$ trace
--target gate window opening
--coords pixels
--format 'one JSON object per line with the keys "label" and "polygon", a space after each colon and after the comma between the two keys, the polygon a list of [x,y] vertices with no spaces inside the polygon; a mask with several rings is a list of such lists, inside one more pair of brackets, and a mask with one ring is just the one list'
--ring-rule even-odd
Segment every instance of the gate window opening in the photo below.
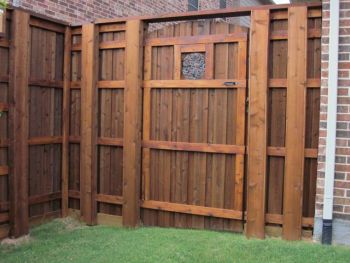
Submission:
{"label": "gate window opening", "polygon": [[205,64],[206,66],[205,59],[205,53],[195,52],[193,53],[186,53],[182,54],[182,78],[185,79],[192,80],[203,79],[203,78],[205,74]]}

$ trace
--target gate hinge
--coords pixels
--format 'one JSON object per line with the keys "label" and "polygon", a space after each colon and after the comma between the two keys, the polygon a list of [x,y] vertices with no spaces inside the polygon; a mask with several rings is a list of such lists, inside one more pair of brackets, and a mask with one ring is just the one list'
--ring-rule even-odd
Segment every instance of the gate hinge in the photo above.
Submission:
{"label": "gate hinge", "polygon": [[245,103],[246,113],[250,112],[249,111],[249,97],[247,97]]}

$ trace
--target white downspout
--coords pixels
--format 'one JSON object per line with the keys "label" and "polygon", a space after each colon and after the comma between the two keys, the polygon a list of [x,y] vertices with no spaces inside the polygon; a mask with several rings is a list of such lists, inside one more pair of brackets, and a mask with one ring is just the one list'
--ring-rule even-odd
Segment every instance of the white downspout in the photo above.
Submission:
{"label": "white downspout", "polygon": [[334,181],[335,169],[336,139],[337,108],[338,73],[338,54],[339,32],[339,0],[332,0],[330,3],[330,21],[329,44],[329,57],[328,80],[328,90],[327,113],[327,130],[326,143],[325,166],[324,193],[323,222],[322,243],[331,245],[332,239],[333,202]]}

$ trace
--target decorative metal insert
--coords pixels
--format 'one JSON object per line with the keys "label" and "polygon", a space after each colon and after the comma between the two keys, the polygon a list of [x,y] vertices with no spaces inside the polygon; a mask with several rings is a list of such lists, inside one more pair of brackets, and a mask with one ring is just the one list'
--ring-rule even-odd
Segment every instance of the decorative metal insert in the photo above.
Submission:
{"label": "decorative metal insert", "polygon": [[192,80],[203,79],[203,78],[205,74],[205,53],[202,53],[196,52],[194,53],[184,53],[182,56],[182,74],[184,79]]}

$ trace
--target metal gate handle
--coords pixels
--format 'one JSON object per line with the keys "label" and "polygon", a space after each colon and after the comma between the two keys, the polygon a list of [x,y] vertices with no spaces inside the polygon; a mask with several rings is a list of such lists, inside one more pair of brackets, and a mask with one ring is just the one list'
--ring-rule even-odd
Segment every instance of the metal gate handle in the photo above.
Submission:
{"label": "metal gate handle", "polygon": [[238,82],[224,82],[224,85],[227,86],[234,86],[238,84]]}

